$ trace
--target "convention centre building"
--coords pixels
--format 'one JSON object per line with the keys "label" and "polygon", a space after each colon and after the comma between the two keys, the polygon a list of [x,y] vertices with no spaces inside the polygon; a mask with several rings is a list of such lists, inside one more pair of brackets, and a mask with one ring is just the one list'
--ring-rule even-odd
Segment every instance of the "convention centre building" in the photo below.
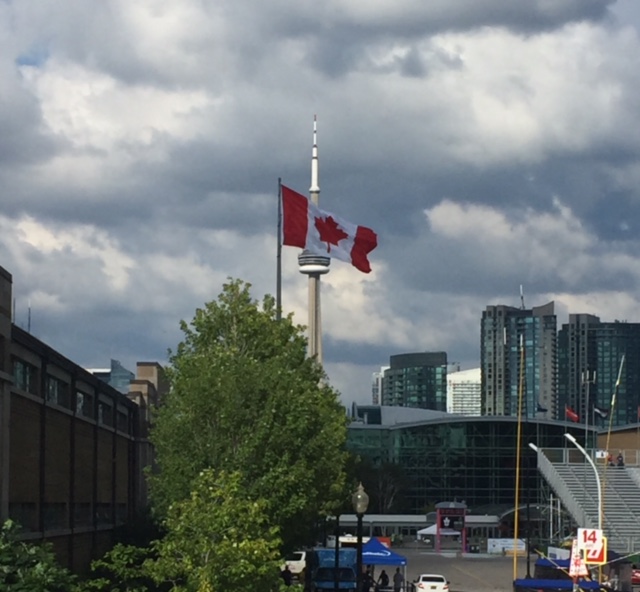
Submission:
{"label": "convention centre building", "polygon": [[[571,433],[583,444],[587,436],[589,446],[593,446],[598,432],[578,424],[561,421],[528,419],[520,422],[513,416],[466,416],[413,408],[354,404],[348,432],[348,448],[372,467],[391,466],[402,485],[396,496],[397,502],[394,508],[384,508],[385,512],[423,515],[433,510],[436,504],[447,501],[465,503],[470,513],[500,513],[514,507],[516,499],[516,475],[519,475],[518,502],[536,505],[546,503],[549,492],[537,469],[536,457],[529,443],[542,448],[566,448],[568,444],[564,434]],[[521,452],[518,459],[518,439]]]}

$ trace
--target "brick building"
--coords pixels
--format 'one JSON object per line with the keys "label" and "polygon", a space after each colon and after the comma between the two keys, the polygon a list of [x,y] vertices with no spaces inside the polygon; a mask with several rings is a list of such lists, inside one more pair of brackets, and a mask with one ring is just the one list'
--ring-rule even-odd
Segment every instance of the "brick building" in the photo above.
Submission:
{"label": "brick building", "polygon": [[155,405],[165,388],[161,366],[156,363],[139,363],[128,395],[122,394],[11,322],[12,276],[0,266],[0,520],[11,518],[23,526],[25,540],[50,540],[62,563],[79,572],[85,571],[91,559],[102,555],[112,545],[114,529],[134,517],[147,503],[143,469],[152,459],[152,451],[147,439],[150,407]]}

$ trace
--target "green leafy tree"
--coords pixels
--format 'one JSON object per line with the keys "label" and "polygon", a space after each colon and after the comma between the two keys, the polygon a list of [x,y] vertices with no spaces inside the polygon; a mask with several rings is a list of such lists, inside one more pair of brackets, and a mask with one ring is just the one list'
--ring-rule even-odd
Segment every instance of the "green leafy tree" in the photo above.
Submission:
{"label": "green leafy tree", "polygon": [[7,520],[0,531],[0,589],[7,592],[69,592],[76,589],[74,576],[67,570],[58,564],[50,546],[46,544],[32,544],[17,540],[18,527],[13,521]]}
{"label": "green leafy tree", "polygon": [[245,592],[249,590],[271,591],[280,589],[279,552],[280,541],[277,527],[272,527],[265,511],[267,504],[263,501],[248,498],[243,488],[240,474],[205,470],[196,478],[191,496],[170,506],[165,524],[167,535],[152,545],[158,559],[145,561],[145,570],[159,583],[172,582],[172,590],[195,592]]}
{"label": "green leafy tree", "polygon": [[307,355],[303,328],[293,324],[291,315],[278,321],[274,299],[266,295],[261,304],[251,298],[250,285],[236,279],[225,285],[218,299],[197,310],[191,323],[181,322],[184,339],[171,356],[167,372],[172,389],[157,414],[151,436],[157,452],[157,470],[151,477],[151,492],[155,510],[161,516],[166,514],[169,504],[188,497],[194,478],[206,467],[241,472],[243,487],[249,496],[266,502],[266,512],[273,524],[279,526],[285,549],[305,542],[319,515],[331,513],[344,488],[346,417],[335,390],[329,386],[319,364]]}
{"label": "green leafy tree", "polygon": [[118,543],[102,558],[92,562],[92,578],[84,582],[84,591],[109,592],[148,592],[155,589],[151,576],[146,573],[144,563],[151,555],[151,551],[147,549]]}

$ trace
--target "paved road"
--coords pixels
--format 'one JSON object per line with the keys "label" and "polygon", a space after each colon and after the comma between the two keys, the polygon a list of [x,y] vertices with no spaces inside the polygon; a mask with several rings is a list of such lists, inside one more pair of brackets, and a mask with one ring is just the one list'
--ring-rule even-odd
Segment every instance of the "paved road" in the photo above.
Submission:
{"label": "paved road", "polygon": [[[440,555],[418,549],[394,547],[395,551],[407,557],[407,581],[411,582],[421,573],[436,573],[444,575],[450,582],[450,592],[512,592],[514,562],[512,557],[477,555],[466,555],[462,557],[456,557],[453,553],[448,555]],[[523,577],[526,573],[526,560],[520,556],[517,560],[516,570],[517,577]],[[533,571],[534,555],[531,559],[531,571]],[[391,576],[395,568],[386,570]],[[381,565],[375,569],[377,574],[381,571]]]}

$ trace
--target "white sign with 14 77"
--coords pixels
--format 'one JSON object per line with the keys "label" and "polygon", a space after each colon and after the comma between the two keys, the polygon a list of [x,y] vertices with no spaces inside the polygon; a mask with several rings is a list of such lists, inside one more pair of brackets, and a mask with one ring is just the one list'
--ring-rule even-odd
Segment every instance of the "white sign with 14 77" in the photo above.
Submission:
{"label": "white sign with 14 77", "polygon": [[582,551],[585,563],[590,564],[603,564],[607,562],[607,540],[603,535],[603,531],[599,529],[579,528],[577,534],[577,548]]}

